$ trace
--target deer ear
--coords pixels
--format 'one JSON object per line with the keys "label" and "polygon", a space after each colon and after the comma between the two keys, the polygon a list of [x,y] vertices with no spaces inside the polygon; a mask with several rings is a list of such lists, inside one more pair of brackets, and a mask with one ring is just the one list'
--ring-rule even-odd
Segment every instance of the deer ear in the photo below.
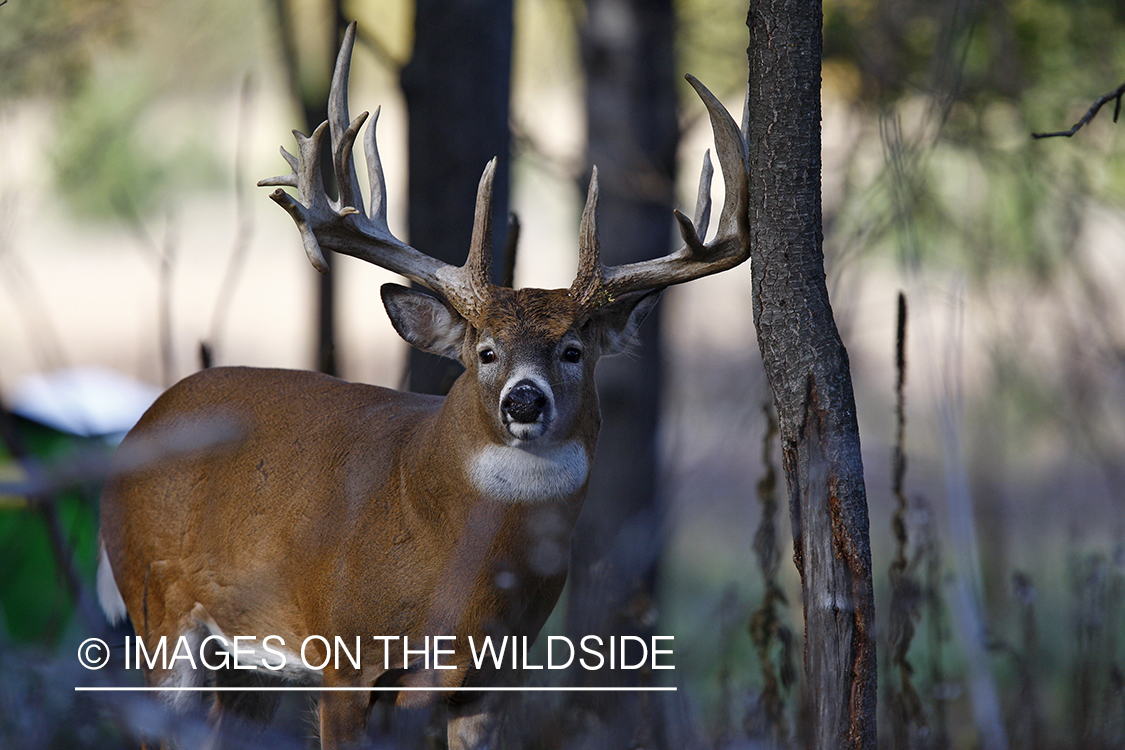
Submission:
{"label": "deer ear", "polygon": [[591,316],[587,324],[595,326],[600,330],[601,353],[604,357],[624,352],[633,342],[637,331],[643,321],[659,300],[662,289],[627,293],[596,310]]}
{"label": "deer ear", "polygon": [[395,284],[389,283],[383,285],[380,290],[385,309],[397,333],[410,344],[424,351],[460,361],[460,348],[467,329],[466,320],[443,301],[427,293]]}

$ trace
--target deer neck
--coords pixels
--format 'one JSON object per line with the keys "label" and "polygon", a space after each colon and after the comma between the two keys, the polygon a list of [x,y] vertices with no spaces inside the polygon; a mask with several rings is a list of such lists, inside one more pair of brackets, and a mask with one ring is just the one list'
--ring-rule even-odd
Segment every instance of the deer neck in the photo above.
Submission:
{"label": "deer neck", "polygon": [[472,380],[463,376],[457,380],[432,422],[420,436],[413,473],[427,477],[430,497],[457,498],[462,505],[467,499],[519,506],[532,506],[545,503],[580,503],[584,497],[597,436],[598,415],[596,400],[591,413],[580,413],[568,435],[549,441],[516,441],[499,434],[476,393]]}

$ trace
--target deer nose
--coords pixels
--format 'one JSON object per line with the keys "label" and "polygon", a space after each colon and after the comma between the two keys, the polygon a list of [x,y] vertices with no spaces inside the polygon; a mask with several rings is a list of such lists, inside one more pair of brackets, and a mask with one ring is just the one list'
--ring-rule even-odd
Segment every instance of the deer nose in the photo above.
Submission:
{"label": "deer nose", "polygon": [[505,414],[514,422],[525,424],[530,424],[538,421],[547,403],[547,397],[540,388],[530,381],[522,381],[513,387],[502,400],[501,407]]}

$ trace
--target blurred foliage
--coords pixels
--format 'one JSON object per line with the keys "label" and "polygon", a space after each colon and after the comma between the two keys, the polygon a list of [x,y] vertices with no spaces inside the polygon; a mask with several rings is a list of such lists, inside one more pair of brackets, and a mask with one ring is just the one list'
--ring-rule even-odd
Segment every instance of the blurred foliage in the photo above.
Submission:
{"label": "blurred foliage", "polygon": [[127,38],[131,15],[129,4],[110,0],[49,0],[45,2],[8,2],[0,10],[0,98],[43,94],[64,96],[75,90],[88,76],[95,55],[107,45],[121,44]]}
{"label": "blurred foliage", "polygon": [[1045,283],[1072,248],[1082,226],[1081,213],[1091,200],[1118,200],[1125,192],[1120,166],[1115,166],[1109,111],[1074,142],[1032,141],[1030,132],[1068,128],[1096,98],[1125,79],[1125,48],[1120,31],[1125,20],[1121,3],[1098,1],[1067,3],[1032,0],[1015,3],[862,2],[851,0],[826,5],[825,39],[826,81],[840,98],[878,124],[878,130],[869,129],[854,150],[841,203],[825,209],[842,223],[826,245],[844,254],[875,251],[891,254],[912,269],[920,260],[965,270],[977,280],[997,271],[1018,271],[1037,283]]}
{"label": "blurred foliage", "polygon": [[112,87],[96,80],[87,81],[75,95],[60,103],[59,131],[52,152],[58,187],[73,209],[88,217],[102,219],[123,213],[130,215],[159,208],[186,185],[204,187],[218,185],[225,172],[215,151],[216,144],[208,143],[201,133],[189,134],[185,143],[163,144],[159,129],[150,127],[150,115],[159,101],[158,91],[144,77],[142,70],[132,68],[114,76]]}
{"label": "blurred foliage", "polygon": [[0,101],[15,104],[24,99],[49,99],[56,113],[51,156],[55,182],[70,208],[87,218],[112,219],[122,212],[141,215],[163,207],[186,188],[213,187],[227,170],[222,167],[222,142],[210,138],[209,106],[188,109],[189,120],[168,111],[198,96],[234,90],[246,69],[261,63],[255,56],[261,45],[251,42],[266,23],[257,4],[228,3],[211,0],[166,4],[134,0],[46,0],[42,2],[8,2],[0,11]]}
{"label": "blurred foliage", "polygon": [[[1074,143],[1030,140],[1031,131],[1069,127],[1100,94],[1115,87],[1125,76],[1125,47],[1122,42],[1123,4],[1099,0],[1074,3],[1029,0],[1009,4],[961,2],[832,3],[827,9],[825,55],[830,62],[855,66],[856,101],[877,110],[884,120],[880,138],[890,172],[876,186],[901,220],[908,214],[915,230],[907,243],[901,235],[886,238],[911,253],[964,268],[978,278],[994,270],[1022,269],[1041,282],[1051,274],[1060,255],[1069,251],[1077,234],[1082,203],[1090,198],[1120,195],[1125,183],[1114,184],[1106,167],[1107,142],[1095,132]],[[1104,130],[1110,118],[1095,121]]]}
{"label": "blurred foliage", "polygon": [[[965,268],[977,280],[997,271],[1018,271],[1042,282],[1073,245],[1081,226],[1080,212],[1089,199],[1119,202],[1125,195],[1125,160],[1111,158],[1117,150],[1109,108],[1074,142],[1032,142],[1030,132],[1069,128],[1097,97],[1125,81],[1125,4],[1117,0],[1019,0],[1008,4],[975,0],[825,0],[823,76],[826,102],[842,103],[862,128],[840,168],[845,182],[838,202],[826,195],[826,249],[830,261],[873,253],[897,258],[909,268],[924,259],[941,267]],[[746,3],[733,0],[679,0],[679,69],[692,72],[729,99],[745,87]]]}
{"label": "blurred foliage", "polygon": [[[883,170],[854,164],[852,191],[864,208],[881,206],[885,230],[902,226],[894,217],[908,209],[929,242],[909,251],[967,264],[977,274],[1013,264],[1049,274],[1052,253],[1065,246],[1075,227],[1065,195],[1118,197],[1125,195],[1125,167],[1103,163],[1104,139],[1086,136],[1094,144],[1061,149],[1025,141],[1027,132],[1070,125],[1093,98],[1116,85],[1125,73],[1125,4],[1117,0],[1019,0],[1008,4],[975,0],[826,0],[824,25],[825,85],[829,94],[877,116],[902,119],[901,139],[886,141],[884,133],[870,132],[871,143],[905,151],[914,168],[905,186]],[[271,33],[280,2],[235,4],[209,0],[158,5],[140,0],[49,0],[6,3],[0,28],[0,98],[51,96],[58,102],[58,136],[53,159],[57,182],[73,208],[87,215],[110,217],[126,202],[142,212],[158,208],[183,186],[213,186],[221,172],[213,143],[201,137],[167,148],[154,125],[154,111],[171,100],[218,88],[229,92],[248,67],[274,63],[276,58],[261,60],[262,36]],[[740,0],[678,0],[678,69],[702,77],[718,92],[735,98],[745,85],[746,3]],[[345,11],[361,17],[388,64],[408,58],[410,35],[409,3],[355,3]],[[321,85],[331,58],[323,49],[327,19],[322,1],[300,0],[288,4],[302,50],[300,76]],[[533,15],[518,7],[525,18],[551,17],[551,24],[524,24],[525,33],[573,40],[561,27],[583,19],[581,3],[557,0]],[[870,212],[828,207],[865,225],[863,251],[903,247],[900,236],[872,234]],[[544,66],[541,59],[520,74],[548,78],[571,66]],[[521,49],[543,49],[533,40],[521,40]],[[191,124],[197,132],[207,132],[204,120]]]}
{"label": "blurred foliage", "polygon": [[[676,0],[677,26],[676,50],[679,60],[677,67],[681,102],[695,102],[696,96],[681,76],[685,73],[690,73],[702,81],[721,98],[737,100],[743,96],[746,88],[748,31],[745,24],[747,3],[730,0]],[[731,111],[737,117],[740,113]]]}
{"label": "blurred foliage", "polygon": [[[956,96],[960,101],[977,102],[997,100],[1021,101],[1026,93],[1042,94],[1044,85],[1070,97],[1076,90],[1068,84],[1083,82],[1110,89],[1121,72],[1122,39],[1119,30],[1125,19],[1125,5],[1115,0],[1020,0],[1004,3],[975,0],[829,0],[825,4],[824,59],[854,66],[858,85],[854,93],[862,101],[885,105],[917,91]],[[1091,75],[1105,77],[1104,83],[1089,79]]]}
{"label": "blurred foliage", "polygon": [[[933,278],[935,272],[969,280],[975,315],[997,315],[992,340],[978,342],[991,370],[987,387],[981,382],[967,430],[1002,441],[1012,465],[1033,466],[1041,452],[1021,451],[1018,446],[1064,445],[1060,435],[1089,436],[1069,443],[1072,462],[1080,454],[1116,483],[1125,437],[1119,427],[1124,391],[1119,371],[1125,344],[1113,282],[1095,271],[1112,250],[1093,239],[1105,230],[1105,212],[1118,213],[1125,197],[1125,164],[1120,126],[1113,123],[1110,106],[1072,138],[1032,139],[1031,132],[1065,130],[1080,119],[1096,99],[1125,81],[1125,4],[1106,0],[936,3],[845,0],[826,4],[825,47],[826,98],[856,132],[839,162],[830,166],[841,186],[825,200],[825,249],[830,272],[845,273],[850,261],[862,255],[895,259],[909,279]],[[1012,429],[998,430],[998,419]]]}

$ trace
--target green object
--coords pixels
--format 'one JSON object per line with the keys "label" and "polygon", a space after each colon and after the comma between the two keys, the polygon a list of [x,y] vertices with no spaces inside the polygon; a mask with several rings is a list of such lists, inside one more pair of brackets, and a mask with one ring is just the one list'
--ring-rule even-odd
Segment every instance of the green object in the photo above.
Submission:
{"label": "green object", "polygon": [[[64,565],[68,564],[77,572],[80,585],[92,587],[95,575],[97,524],[97,486],[89,484],[60,492],[44,502],[6,503],[0,506],[0,628],[5,634],[1,639],[53,646],[63,634],[74,612],[75,600]],[[65,469],[79,453],[98,449],[98,441],[69,436],[24,420],[18,420],[19,431],[31,456],[48,469]],[[57,529],[58,549],[52,542],[52,522]],[[0,457],[10,460],[11,456],[4,451]],[[69,564],[61,560],[61,556],[69,556]]]}

